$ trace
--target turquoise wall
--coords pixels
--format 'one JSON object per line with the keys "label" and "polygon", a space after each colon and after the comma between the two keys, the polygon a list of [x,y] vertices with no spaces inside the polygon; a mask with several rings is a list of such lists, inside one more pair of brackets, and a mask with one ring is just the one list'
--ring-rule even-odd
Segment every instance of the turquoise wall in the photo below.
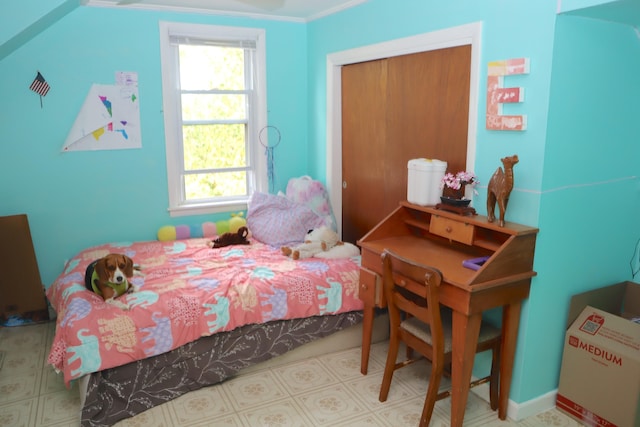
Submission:
{"label": "turquoise wall", "polygon": [[[637,173],[640,84],[636,78],[640,64],[640,42],[632,26],[597,20],[600,9],[589,8],[586,19],[579,16],[578,5],[624,4],[625,18],[637,11],[638,0],[607,2],[596,0],[565,1],[570,16],[556,16],[556,2],[456,0],[445,2],[414,0],[374,0],[309,23],[87,7],[68,8],[72,1],[49,0],[56,13],[43,15],[26,4],[23,15],[32,17],[36,30],[17,17],[18,28],[0,36],[11,40],[0,46],[0,215],[28,213],[41,274],[47,287],[61,271],[64,261],[86,246],[112,241],[153,239],[158,228],[166,224],[192,224],[229,217],[225,215],[170,218],[167,212],[166,166],[158,32],[159,20],[257,27],[266,29],[269,123],[280,129],[283,140],[275,151],[276,190],[284,190],[288,178],[308,174],[326,180],[326,56],[331,53],[474,22],[482,22],[481,66],[475,170],[482,184],[474,206],[483,214],[487,183],[503,155],[519,154],[507,219],[540,227],[530,299],[524,304],[510,399],[520,404],[534,399],[557,388],[568,302],[571,294],[632,278],[630,265],[640,234],[634,216],[640,206]],[[112,84],[116,71],[136,71],[139,79],[143,149],[136,150],[60,153],[61,147],[92,83]],[[484,129],[486,68],[489,61],[527,56],[532,64],[530,74],[505,78],[505,85],[525,88],[525,102],[505,107],[504,114],[527,114],[529,128],[524,132],[497,132]],[[27,89],[39,69],[52,87],[41,108],[38,96]],[[2,21],[20,12],[2,10]],[[616,9],[605,9],[608,21]]]}
{"label": "turquoise wall", "polygon": [[[110,241],[155,240],[157,228],[167,224],[199,224],[203,221],[229,218],[229,215],[171,218],[167,211],[168,203],[158,24],[159,20],[256,27],[266,29],[268,114],[269,123],[279,128],[283,138],[274,155],[276,167],[276,190],[284,190],[289,177],[307,174],[307,102],[306,27],[303,23],[175,13],[163,13],[110,8],[78,7],[0,61],[0,215],[28,214],[43,283],[48,287],[62,270],[64,261],[84,247]],[[142,149],[128,150],[71,152],[61,153],[62,146],[92,83],[113,84],[116,71],[136,71],[139,79]],[[41,109],[39,97],[28,88],[39,70],[51,86]]]}
{"label": "turquoise wall", "polygon": [[0,61],[8,55],[57,22],[69,13],[78,8],[80,0],[23,0],[19,2],[11,2],[5,1],[0,4],[0,18],[2,22],[0,26]]}
{"label": "turquoise wall", "polygon": [[[559,374],[560,364],[541,362],[553,355],[553,363],[562,352],[568,302],[572,295],[605,285],[633,279],[630,265],[640,234],[637,215],[640,210],[638,170],[640,124],[639,117],[640,82],[637,78],[640,68],[640,42],[631,26],[576,16],[558,16],[556,28],[547,140],[544,162],[545,168],[540,209],[540,234],[536,254],[536,262],[540,275],[531,292],[526,330],[526,341],[522,339],[521,375],[524,400],[551,388]],[[540,374],[536,366],[544,367],[544,375]]]}

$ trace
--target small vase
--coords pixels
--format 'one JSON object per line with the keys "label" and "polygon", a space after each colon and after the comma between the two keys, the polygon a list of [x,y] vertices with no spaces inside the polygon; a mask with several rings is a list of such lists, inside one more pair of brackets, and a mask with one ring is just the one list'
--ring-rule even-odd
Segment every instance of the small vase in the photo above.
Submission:
{"label": "small vase", "polygon": [[465,199],[461,198],[461,199],[442,196],[441,199],[440,197],[442,203],[450,206],[461,207],[466,207],[470,204],[471,200],[469,199]]}
{"label": "small vase", "polygon": [[443,195],[442,193],[443,198],[451,199],[455,199],[459,200],[464,199],[465,193],[465,187],[464,185],[459,188],[458,190],[452,188],[446,187],[443,190]]}

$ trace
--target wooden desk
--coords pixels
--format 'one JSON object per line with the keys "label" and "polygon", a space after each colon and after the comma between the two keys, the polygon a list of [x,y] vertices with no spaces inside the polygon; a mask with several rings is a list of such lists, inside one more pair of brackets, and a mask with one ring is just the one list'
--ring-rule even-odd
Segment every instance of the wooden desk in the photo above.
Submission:
{"label": "wooden desk", "polygon": [[[502,340],[500,366],[499,418],[504,420],[506,416],[522,301],[528,297],[531,279],[535,274],[533,264],[537,228],[507,222],[504,227],[488,222],[485,216],[463,216],[429,207],[424,207],[403,202],[400,206],[358,241],[362,254],[359,288],[359,294],[365,305],[361,367],[361,372],[366,375],[370,351],[372,327],[375,307],[385,307],[386,303],[381,284],[382,265],[380,255],[386,247],[400,255],[439,268],[443,275],[440,298],[441,304],[453,308],[453,345],[451,426],[462,426],[483,310],[502,307]],[[478,271],[463,267],[462,261],[483,256],[490,256]]]}

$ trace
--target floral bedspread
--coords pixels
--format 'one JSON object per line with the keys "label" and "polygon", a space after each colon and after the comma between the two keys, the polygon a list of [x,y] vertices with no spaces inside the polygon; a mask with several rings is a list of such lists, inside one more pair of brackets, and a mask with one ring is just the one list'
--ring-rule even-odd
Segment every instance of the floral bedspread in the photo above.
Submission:
{"label": "floral bedspread", "polygon": [[[360,310],[364,307],[358,296],[358,270],[360,258],[325,259],[311,258],[295,261],[285,256],[277,249],[254,240],[249,244],[212,249],[207,245],[208,239],[188,239],[184,240],[108,244],[84,250],[68,262],[63,272],[47,290],[47,296],[58,314],[55,337],[47,361],[64,374],[65,384],[84,375],[167,352],[201,337],[232,330],[243,325],[264,323],[274,320],[300,318]],[[140,269],[131,280],[140,290],[118,298],[131,307],[127,310],[105,303],[102,298],[86,289],[83,281],[87,264],[109,253],[122,253],[132,258]]]}

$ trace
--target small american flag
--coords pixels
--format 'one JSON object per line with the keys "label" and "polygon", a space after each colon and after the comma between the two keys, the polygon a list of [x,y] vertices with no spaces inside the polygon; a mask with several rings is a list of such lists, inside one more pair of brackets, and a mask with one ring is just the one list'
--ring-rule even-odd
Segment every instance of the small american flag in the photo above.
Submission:
{"label": "small american flag", "polygon": [[41,96],[46,96],[46,95],[50,89],[50,87],[40,72],[38,72],[36,77],[30,86],[30,90],[35,92]]}

